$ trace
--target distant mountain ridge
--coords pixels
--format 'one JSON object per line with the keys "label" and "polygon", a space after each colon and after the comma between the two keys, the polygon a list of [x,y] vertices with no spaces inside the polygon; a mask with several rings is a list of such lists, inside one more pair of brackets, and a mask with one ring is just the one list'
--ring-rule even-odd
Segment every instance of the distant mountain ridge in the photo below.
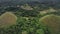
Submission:
{"label": "distant mountain ridge", "polygon": [[47,2],[45,1],[50,2],[51,1],[55,2],[59,2],[60,0],[0,0],[0,4],[2,2],[23,2],[21,1],[25,2],[34,1],[43,2]]}
{"label": "distant mountain ridge", "polygon": [[37,4],[40,3],[44,3],[53,4],[60,3],[60,0],[0,0],[0,5],[3,6],[15,5],[13,6],[18,5],[19,5],[28,3],[32,5],[36,4],[37,2]]}

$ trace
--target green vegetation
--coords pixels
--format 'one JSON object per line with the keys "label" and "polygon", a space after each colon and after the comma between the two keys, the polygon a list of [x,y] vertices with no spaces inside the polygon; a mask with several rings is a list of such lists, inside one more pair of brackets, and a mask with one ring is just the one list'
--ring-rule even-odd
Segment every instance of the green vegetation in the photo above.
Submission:
{"label": "green vegetation", "polygon": [[39,20],[38,18],[34,18],[28,17],[30,18],[24,17],[18,17],[17,24],[9,27],[10,28],[4,29],[4,28],[0,30],[1,33],[0,34],[3,32],[5,34],[18,34],[16,33],[21,34],[44,34],[44,30],[42,29],[40,25]]}
{"label": "green vegetation", "polygon": [[37,32],[37,34],[44,34],[44,31],[42,29],[38,29]]}
{"label": "green vegetation", "polygon": [[56,9],[54,5],[54,8],[53,5],[45,4],[38,4],[38,3],[34,5],[25,4],[20,6],[18,4],[17,8],[16,6],[12,7],[14,6],[10,7],[10,6],[0,9],[0,34],[60,34],[60,26],[59,28],[60,24],[60,10],[57,8],[60,8],[56,6]]}

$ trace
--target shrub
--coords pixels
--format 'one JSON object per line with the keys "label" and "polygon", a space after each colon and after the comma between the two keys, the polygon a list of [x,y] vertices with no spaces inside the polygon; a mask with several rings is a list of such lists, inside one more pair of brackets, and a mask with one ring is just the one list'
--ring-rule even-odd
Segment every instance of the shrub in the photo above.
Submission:
{"label": "shrub", "polygon": [[38,29],[37,32],[37,34],[44,34],[44,31],[42,29]]}

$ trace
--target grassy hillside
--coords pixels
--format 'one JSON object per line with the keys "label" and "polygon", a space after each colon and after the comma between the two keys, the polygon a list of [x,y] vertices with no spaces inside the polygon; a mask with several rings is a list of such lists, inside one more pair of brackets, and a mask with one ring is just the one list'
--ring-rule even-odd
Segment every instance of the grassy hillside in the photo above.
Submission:
{"label": "grassy hillside", "polygon": [[42,17],[40,20],[41,22],[47,26],[51,33],[52,34],[60,34],[60,16],[54,15],[49,15]]}
{"label": "grassy hillside", "polygon": [[12,24],[16,24],[17,18],[14,14],[10,12],[7,12],[3,14],[0,16],[0,28],[2,28],[6,26],[8,27],[12,25]]}

